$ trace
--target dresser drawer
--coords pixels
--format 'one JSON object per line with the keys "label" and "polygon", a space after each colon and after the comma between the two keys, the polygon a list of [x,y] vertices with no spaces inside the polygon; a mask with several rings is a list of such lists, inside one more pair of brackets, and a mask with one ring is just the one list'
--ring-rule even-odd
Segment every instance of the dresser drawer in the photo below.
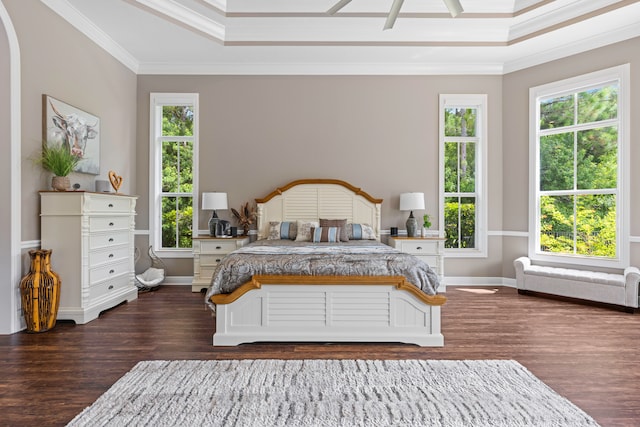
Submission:
{"label": "dresser drawer", "polygon": [[124,275],[119,277],[92,285],[89,288],[89,306],[95,300],[106,298],[108,298],[109,294],[129,285],[130,279],[130,275]]}
{"label": "dresser drawer", "polygon": [[115,278],[120,275],[130,272],[128,259],[124,259],[117,262],[111,263],[106,264],[98,267],[91,268],[89,271],[89,286],[107,279]]}
{"label": "dresser drawer", "polygon": [[93,195],[89,197],[87,207],[89,213],[103,213],[107,212],[116,213],[127,213],[131,211],[131,202],[129,198],[125,197]]}
{"label": "dresser drawer", "polygon": [[93,216],[89,218],[89,228],[90,232],[104,231],[115,230],[126,230],[130,228],[131,218],[123,216],[119,217],[109,217]]}
{"label": "dresser drawer", "polygon": [[95,233],[90,235],[89,240],[89,249],[91,250],[108,247],[121,245],[125,244],[129,244],[130,233],[126,230],[122,230],[123,231],[103,232]]}
{"label": "dresser drawer", "polygon": [[108,247],[104,249],[94,250],[89,253],[89,266],[95,266],[110,262],[115,262],[120,260],[127,259],[130,255],[128,246],[117,246],[115,247]]}
{"label": "dresser drawer", "polygon": [[205,254],[226,254],[236,249],[237,247],[236,240],[224,241],[218,240],[213,241],[203,241],[200,243],[201,247],[201,253]]}
{"label": "dresser drawer", "polygon": [[439,241],[403,241],[398,249],[404,252],[416,255],[425,254],[438,254],[439,245]]}

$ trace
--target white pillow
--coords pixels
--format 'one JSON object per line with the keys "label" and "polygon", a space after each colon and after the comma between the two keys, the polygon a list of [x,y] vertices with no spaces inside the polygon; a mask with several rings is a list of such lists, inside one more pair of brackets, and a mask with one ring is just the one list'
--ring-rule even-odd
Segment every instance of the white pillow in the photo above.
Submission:
{"label": "white pillow", "polygon": [[316,228],[319,227],[319,221],[309,221],[297,220],[297,235],[295,241],[311,241],[311,228],[314,227]]}

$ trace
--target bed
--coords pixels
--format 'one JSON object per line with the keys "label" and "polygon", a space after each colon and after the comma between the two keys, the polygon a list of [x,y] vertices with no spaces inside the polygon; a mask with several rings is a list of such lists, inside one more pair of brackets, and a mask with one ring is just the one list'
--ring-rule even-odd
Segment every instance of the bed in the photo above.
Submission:
{"label": "bed", "polygon": [[[416,344],[420,346],[444,346],[440,321],[441,307],[447,299],[436,293],[438,276],[422,261],[380,243],[380,214],[382,201],[343,181],[330,179],[307,179],[292,182],[275,190],[265,197],[257,200],[257,241],[226,256],[215,271],[205,299],[216,315],[216,330],[213,336],[213,346],[232,346],[244,343],[267,341],[274,342],[396,342]],[[320,241],[301,243],[310,234]],[[320,219],[326,220],[320,228]],[[274,237],[274,230],[281,234]]]}

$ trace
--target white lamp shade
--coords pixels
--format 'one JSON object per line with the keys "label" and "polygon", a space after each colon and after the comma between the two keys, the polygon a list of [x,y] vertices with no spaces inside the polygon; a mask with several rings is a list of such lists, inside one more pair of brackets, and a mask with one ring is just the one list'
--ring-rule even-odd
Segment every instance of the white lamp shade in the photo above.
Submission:
{"label": "white lamp shade", "polygon": [[228,204],[227,193],[223,192],[202,192],[202,210],[221,210],[228,209]]}
{"label": "white lamp shade", "polygon": [[425,204],[424,193],[413,192],[411,193],[402,193],[400,196],[400,211],[425,210]]}

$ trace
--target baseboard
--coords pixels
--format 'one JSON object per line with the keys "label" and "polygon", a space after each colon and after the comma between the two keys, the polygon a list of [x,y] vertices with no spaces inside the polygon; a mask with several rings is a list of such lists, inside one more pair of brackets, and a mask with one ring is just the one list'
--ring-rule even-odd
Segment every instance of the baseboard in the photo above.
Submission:
{"label": "baseboard", "polygon": [[167,276],[163,282],[162,281],[162,285],[175,286],[191,286],[193,280],[193,276]]}
{"label": "baseboard", "polygon": [[446,287],[465,286],[503,286],[516,288],[516,282],[515,278],[489,277],[453,277],[445,276],[443,281]]}

